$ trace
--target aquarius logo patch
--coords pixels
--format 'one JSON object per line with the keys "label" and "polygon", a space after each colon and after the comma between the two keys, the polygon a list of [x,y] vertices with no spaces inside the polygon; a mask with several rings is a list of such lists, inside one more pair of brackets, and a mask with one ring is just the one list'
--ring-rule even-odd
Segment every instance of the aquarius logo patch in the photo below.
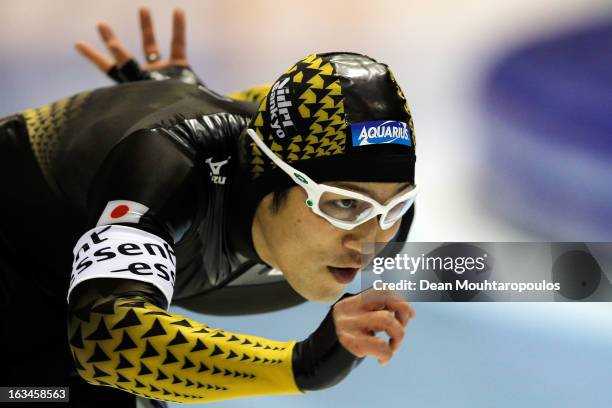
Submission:
{"label": "aquarius logo patch", "polygon": [[351,124],[352,142],[354,147],[378,144],[399,144],[408,146],[412,146],[412,142],[409,125],[405,122],[395,121],[369,121]]}

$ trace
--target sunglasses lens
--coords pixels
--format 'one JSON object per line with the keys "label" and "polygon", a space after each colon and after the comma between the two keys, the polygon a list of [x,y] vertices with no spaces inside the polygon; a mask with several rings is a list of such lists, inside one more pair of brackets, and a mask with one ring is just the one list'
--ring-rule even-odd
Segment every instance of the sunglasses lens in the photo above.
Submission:
{"label": "sunglasses lens", "polygon": [[373,210],[372,204],[368,202],[340,194],[325,192],[321,195],[319,202],[319,209],[325,214],[335,219],[346,222],[358,222],[368,217]]}
{"label": "sunglasses lens", "polygon": [[382,222],[386,225],[393,224],[403,216],[410,208],[414,202],[414,199],[408,199],[410,200],[403,201],[398,203],[388,212]]}

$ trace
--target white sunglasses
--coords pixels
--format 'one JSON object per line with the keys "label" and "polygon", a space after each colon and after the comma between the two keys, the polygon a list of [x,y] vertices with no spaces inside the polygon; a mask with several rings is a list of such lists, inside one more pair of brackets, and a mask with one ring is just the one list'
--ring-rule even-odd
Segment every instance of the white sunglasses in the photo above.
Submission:
{"label": "white sunglasses", "polygon": [[413,204],[418,191],[416,186],[409,191],[393,199],[384,206],[375,200],[365,195],[353,191],[317,183],[302,172],[294,168],[276,156],[251,128],[246,130],[248,134],[262,151],[298,185],[304,189],[307,195],[306,205],[316,214],[322,217],[335,226],[345,230],[351,230],[375,217],[380,216],[379,221],[380,227],[384,230],[391,228],[410,208]]}

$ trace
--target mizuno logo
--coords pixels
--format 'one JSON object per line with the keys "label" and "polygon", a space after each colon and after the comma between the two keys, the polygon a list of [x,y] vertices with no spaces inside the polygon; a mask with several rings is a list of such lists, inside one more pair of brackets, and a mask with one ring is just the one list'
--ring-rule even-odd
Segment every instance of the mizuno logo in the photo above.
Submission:
{"label": "mizuno logo", "polygon": [[222,161],[214,162],[212,161],[212,157],[206,159],[205,162],[209,165],[211,172],[209,173],[211,177],[211,181],[216,184],[225,184],[227,177],[221,175],[221,170],[224,165],[228,163],[232,156],[228,156],[228,158]]}

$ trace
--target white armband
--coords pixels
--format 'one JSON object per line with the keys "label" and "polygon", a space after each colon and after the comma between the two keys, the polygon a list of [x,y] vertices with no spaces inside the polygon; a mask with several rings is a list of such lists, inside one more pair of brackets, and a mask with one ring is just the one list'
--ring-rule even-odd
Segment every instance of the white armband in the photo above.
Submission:
{"label": "white armband", "polygon": [[176,265],[176,261],[174,252],[168,243],[156,235],[131,227],[119,225],[105,225],[95,227],[84,234],[77,243],[73,251],[74,256],[67,300],[72,290],[80,283],[90,279],[99,278],[115,278],[136,280],[152,284],[162,292],[170,305],[174,289]]}

